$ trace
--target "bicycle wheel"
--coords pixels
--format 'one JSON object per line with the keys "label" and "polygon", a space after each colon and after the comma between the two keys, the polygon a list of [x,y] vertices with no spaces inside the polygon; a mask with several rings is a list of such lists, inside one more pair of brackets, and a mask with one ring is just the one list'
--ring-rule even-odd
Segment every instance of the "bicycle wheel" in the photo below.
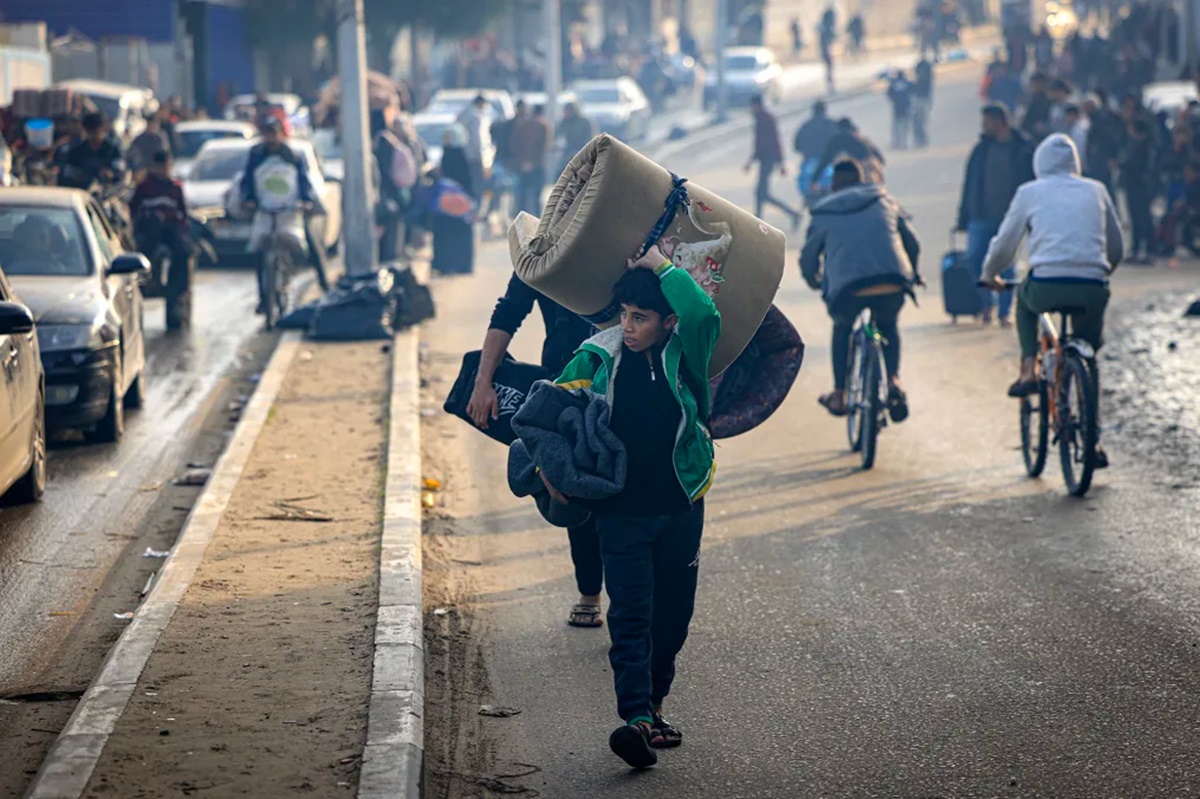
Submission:
{"label": "bicycle wheel", "polygon": [[283,251],[276,260],[275,277],[276,284],[274,293],[276,305],[276,320],[287,314],[289,302],[288,288],[291,271],[293,267],[291,255]]}
{"label": "bicycle wheel", "polygon": [[273,247],[265,254],[262,265],[263,274],[260,278],[260,283],[262,287],[265,324],[265,328],[269,331],[274,329],[278,320],[279,309],[277,296],[278,290],[279,252]]}
{"label": "bicycle wheel", "polygon": [[1044,470],[1048,454],[1049,404],[1049,391],[1043,382],[1037,395],[1023,398],[1020,405],[1020,424],[1022,451],[1028,475],[1034,478],[1039,477]]}
{"label": "bicycle wheel", "polygon": [[851,335],[849,360],[847,370],[847,388],[846,397],[848,441],[852,452],[859,452],[861,448],[864,389],[864,336],[861,331],[856,331]]}
{"label": "bicycle wheel", "polygon": [[881,383],[880,356],[877,344],[873,341],[867,341],[864,348],[863,387],[863,398],[861,416],[861,457],[862,467],[865,471],[873,468],[877,451],[877,440],[880,427],[880,414],[882,410],[881,397]]}
{"label": "bicycle wheel", "polygon": [[1076,353],[1069,353],[1065,358],[1059,401],[1059,420],[1058,439],[1063,475],[1070,495],[1083,497],[1090,487],[1096,463],[1096,450],[1098,435],[1098,401],[1095,382],[1092,375],[1092,366]]}

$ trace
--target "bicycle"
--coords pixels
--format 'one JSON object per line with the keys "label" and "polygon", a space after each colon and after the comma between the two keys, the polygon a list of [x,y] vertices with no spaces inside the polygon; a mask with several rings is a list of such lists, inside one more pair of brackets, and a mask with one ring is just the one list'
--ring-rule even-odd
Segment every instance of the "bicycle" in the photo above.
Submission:
{"label": "bicycle", "polygon": [[847,429],[851,452],[860,452],[862,467],[865,471],[873,468],[877,452],[877,438],[880,430],[887,425],[887,391],[886,370],[883,360],[883,347],[886,341],[874,323],[871,310],[867,308],[860,313],[852,332],[848,372],[847,403]]}
{"label": "bicycle", "polygon": [[255,211],[270,219],[270,226],[266,236],[258,269],[258,281],[266,331],[271,331],[276,327],[280,318],[286,314],[289,303],[288,288],[290,278],[295,269],[294,250],[296,246],[287,232],[279,232],[279,218],[305,211],[304,207],[289,209],[266,209],[259,207]]}
{"label": "bicycle", "polygon": [[[1099,462],[1099,373],[1094,350],[1090,344],[1074,336],[1070,324],[1071,314],[1080,314],[1084,309],[1076,307],[1060,307],[1041,315],[1039,321],[1039,351],[1037,357],[1038,390],[1035,395],[1022,398],[1020,405],[1020,431],[1023,457],[1029,477],[1037,478],[1044,472],[1050,442],[1058,446],[1063,477],[1071,496],[1083,497],[1089,489]],[[980,283],[983,288],[1017,289],[1020,281],[1002,281],[998,284]],[[1056,326],[1050,314],[1058,314],[1061,322]]]}

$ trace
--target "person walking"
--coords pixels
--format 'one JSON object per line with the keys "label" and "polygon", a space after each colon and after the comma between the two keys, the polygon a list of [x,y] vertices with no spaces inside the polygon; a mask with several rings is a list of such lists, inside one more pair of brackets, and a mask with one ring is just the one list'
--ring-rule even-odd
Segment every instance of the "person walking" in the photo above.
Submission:
{"label": "person walking", "polygon": [[827,115],[827,105],[822,101],[817,101],[813,104],[811,117],[797,130],[794,141],[794,149],[800,156],[800,190],[807,203],[811,204],[815,196],[810,188],[817,179],[816,168],[830,142],[838,133],[837,123]]}
{"label": "person walking", "polygon": [[[1000,105],[988,105],[982,109],[982,136],[970,154],[966,169],[956,229],[965,232],[968,238],[967,257],[977,278],[981,275],[989,244],[998,231],[1017,189],[1026,182],[1033,179],[1033,147],[1027,138],[1011,126],[1007,110]],[[998,297],[1000,325],[1011,325],[1012,291],[1002,291]],[[984,311],[979,319],[985,324],[990,323],[997,296],[989,289],[979,289]],[[1011,263],[1003,274],[1008,279],[1013,279],[1014,273]]]}
{"label": "person walking", "polygon": [[928,121],[932,106],[934,85],[933,64],[923,56],[915,67],[915,79],[913,89],[912,125],[913,143],[918,148],[926,148],[929,142],[928,131]]}
{"label": "person walking", "polygon": [[798,59],[803,49],[803,36],[802,27],[798,18],[792,18],[790,25],[790,30],[792,42],[792,52],[793,58]]}
{"label": "person walking", "polygon": [[1103,89],[1097,89],[1093,98],[1085,102],[1084,111],[1087,116],[1089,124],[1085,151],[1081,153],[1085,167],[1085,176],[1099,181],[1108,189],[1110,196],[1115,197],[1114,186],[1114,174],[1121,150],[1125,127],[1119,114],[1110,107],[1108,93]]}
{"label": "person walking", "polygon": [[820,45],[821,58],[826,68],[826,81],[828,93],[832,94],[834,90],[834,68],[832,48],[837,36],[837,21],[835,8],[831,5],[824,10],[818,32]]}
{"label": "person walking", "polygon": [[546,162],[553,136],[551,126],[545,118],[543,106],[536,106],[532,114],[519,115],[514,121],[509,140],[509,148],[513,164],[517,170],[518,181],[517,194],[519,210],[539,216],[543,211],[541,198],[546,179]]}
{"label": "person walking", "polygon": [[887,97],[892,107],[892,146],[896,149],[907,149],[909,132],[912,125],[913,85],[903,70],[898,70],[890,81],[887,91]]}
{"label": "person walking", "polygon": [[477,95],[469,107],[462,112],[457,121],[467,133],[467,145],[465,149],[471,176],[472,192],[477,201],[481,198],[485,184],[485,156],[492,148],[490,129],[491,125],[491,111],[489,103],[483,95]]}
{"label": "person walking", "polygon": [[756,216],[762,218],[764,205],[769,204],[781,210],[791,218],[792,230],[798,229],[800,222],[800,212],[771,195],[770,184],[772,175],[777,168],[781,176],[786,176],[787,172],[776,117],[766,110],[762,96],[756,96],[751,100],[750,108],[754,118],[754,149],[751,157],[743,169],[748,173],[757,161],[759,170],[755,193],[756,209]]}
{"label": "person walking", "polygon": [[1149,264],[1153,237],[1153,219],[1151,207],[1154,199],[1154,148],[1151,140],[1149,123],[1143,117],[1136,117],[1128,123],[1128,141],[1120,166],[1120,185],[1125,197],[1132,229],[1132,240],[1128,262],[1132,264]]}
{"label": "person walking", "polygon": [[594,129],[591,121],[581,113],[576,103],[571,102],[564,105],[562,121],[559,126],[558,133],[563,140],[564,145],[563,164],[560,172],[572,158],[590,142],[594,135]]}

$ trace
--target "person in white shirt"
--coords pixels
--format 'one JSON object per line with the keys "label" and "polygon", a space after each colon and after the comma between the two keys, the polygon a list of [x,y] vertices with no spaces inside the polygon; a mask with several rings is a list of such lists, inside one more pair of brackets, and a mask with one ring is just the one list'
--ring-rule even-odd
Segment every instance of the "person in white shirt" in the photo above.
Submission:
{"label": "person in white shirt", "polygon": [[467,144],[465,150],[472,178],[473,192],[478,200],[483,191],[485,172],[484,165],[486,156],[492,148],[491,130],[492,116],[489,103],[483,95],[477,95],[470,106],[459,115],[458,122],[467,131]]}

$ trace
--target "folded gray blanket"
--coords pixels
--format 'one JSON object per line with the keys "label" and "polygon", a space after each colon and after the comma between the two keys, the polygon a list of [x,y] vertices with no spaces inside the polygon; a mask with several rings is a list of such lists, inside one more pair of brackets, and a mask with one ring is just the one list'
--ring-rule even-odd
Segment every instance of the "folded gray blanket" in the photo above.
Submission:
{"label": "folded gray blanket", "polygon": [[554,487],[569,498],[587,501],[602,500],[617,494],[623,488],[627,470],[627,454],[622,443],[608,427],[611,410],[604,398],[584,389],[568,391],[546,381],[538,381],[532,388],[526,401],[512,419],[512,427],[519,439],[510,447],[508,473],[510,489],[518,496],[534,496],[544,517],[556,526],[574,526],[586,520],[588,512],[575,504],[565,506],[551,500],[538,473],[542,472]]}

